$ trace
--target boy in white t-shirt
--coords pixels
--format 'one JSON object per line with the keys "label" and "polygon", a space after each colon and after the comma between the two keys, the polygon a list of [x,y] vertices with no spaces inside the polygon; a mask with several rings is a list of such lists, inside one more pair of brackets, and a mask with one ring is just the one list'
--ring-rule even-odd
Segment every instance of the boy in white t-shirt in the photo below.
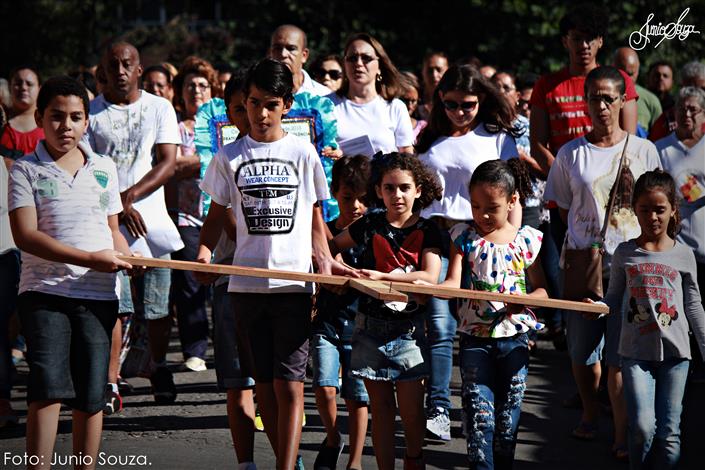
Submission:
{"label": "boy in white t-shirt", "polygon": [[[251,68],[245,80],[246,107],[250,128],[248,135],[224,147],[211,162],[200,185],[213,199],[202,231],[197,261],[210,264],[213,249],[219,238],[227,205],[231,204],[236,219],[237,243],[233,264],[241,266],[310,272],[312,254],[321,272],[354,273],[331,259],[325,235],[325,228],[317,202],[330,198],[324,173],[315,149],[310,143],[284,132],[281,126],[282,116],[291,108],[293,81],[290,69],[273,59],[264,59]],[[243,375],[255,377],[259,407],[269,439],[274,448],[278,468],[294,468],[301,434],[303,390],[310,332],[311,296],[314,287],[309,283],[274,279],[231,276],[228,291],[232,293],[238,331],[238,346]]]}
{"label": "boy in white t-shirt", "polygon": [[130,249],[118,226],[118,214],[122,211],[116,166],[110,159],[94,154],[88,146],[80,142],[88,124],[88,98],[84,85],[68,77],[55,77],[45,82],[38,95],[36,117],[37,125],[43,128],[46,138],[38,143],[35,151],[18,160],[11,169],[9,192],[10,223],[16,244],[23,251],[18,303],[22,332],[27,341],[28,381],[27,455],[46,466],[53,452],[62,401],[73,409],[73,456],[86,464],[95,463],[101,438],[105,384],[107,380],[111,333],[117,317],[119,288],[115,272],[121,269],[130,269],[131,265],[117,258],[118,252],[130,254]]}

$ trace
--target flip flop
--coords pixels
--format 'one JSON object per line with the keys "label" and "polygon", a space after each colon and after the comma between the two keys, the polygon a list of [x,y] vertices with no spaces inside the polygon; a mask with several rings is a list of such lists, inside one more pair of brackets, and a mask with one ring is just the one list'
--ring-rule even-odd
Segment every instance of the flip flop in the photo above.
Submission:
{"label": "flip flop", "polygon": [[621,445],[623,446],[617,446],[612,448],[612,454],[614,458],[618,461],[623,462],[628,462],[629,460],[629,454],[628,450],[625,446]]}
{"label": "flip flop", "polygon": [[597,424],[589,423],[581,421],[577,427],[572,430],[571,434],[574,438],[582,440],[591,441],[595,439],[597,432]]}

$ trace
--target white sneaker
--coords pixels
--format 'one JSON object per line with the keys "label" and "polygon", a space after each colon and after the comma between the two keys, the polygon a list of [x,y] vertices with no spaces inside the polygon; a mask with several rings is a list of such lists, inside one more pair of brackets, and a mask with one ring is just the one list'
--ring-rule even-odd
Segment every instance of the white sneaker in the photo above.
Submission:
{"label": "white sneaker", "polygon": [[207,370],[206,364],[204,360],[198,357],[192,356],[187,359],[184,363],[184,366],[188,369],[195,372],[199,372]]}
{"label": "white sneaker", "polygon": [[440,407],[435,407],[437,408],[428,411],[427,414],[426,429],[433,437],[445,441],[450,441],[451,437],[450,433],[451,423],[449,417],[448,411]]}

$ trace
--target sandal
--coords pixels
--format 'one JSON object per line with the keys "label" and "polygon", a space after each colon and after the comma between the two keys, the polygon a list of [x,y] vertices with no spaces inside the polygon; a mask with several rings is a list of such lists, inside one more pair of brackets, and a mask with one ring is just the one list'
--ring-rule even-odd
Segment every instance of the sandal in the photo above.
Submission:
{"label": "sandal", "polygon": [[628,449],[623,444],[619,446],[613,446],[612,450],[612,454],[615,459],[620,462],[629,462],[629,454]]}
{"label": "sandal", "polygon": [[595,439],[597,432],[597,424],[589,423],[581,421],[577,427],[573,429],[571,434],[574,438],[582,440],[591,441]]}

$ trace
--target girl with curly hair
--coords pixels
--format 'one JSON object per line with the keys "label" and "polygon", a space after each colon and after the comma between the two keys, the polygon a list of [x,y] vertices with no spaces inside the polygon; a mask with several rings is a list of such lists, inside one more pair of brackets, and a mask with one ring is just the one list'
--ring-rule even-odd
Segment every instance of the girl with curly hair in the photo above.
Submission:
{"label": "girl with curly hair", "polygon": [[[424,416],[423,400],[424,392],[423,379],[429,375],[426,355],[424,306],[410,299],[408,303],[402,302],[384,302],[362,295],[359,301],[352,341],[351,374],[364,380],[371,406],[373,446],[379,469],[394,469],[394,441],[396,406],[397,401],[404,429],[406,441],[405,468],[423,468]],[[436,283],[440,270],[440,232],[435,224],[419,216],[419,211],[441,196],[441,189],[434,175],[413,155],[394,152],[389,154],[377,153],[373,159],[368,198],[378,204],[382,202],[386,210],[368,212],[331,241],[331,249],[334,254],[359,245],[364,248],[359,263],[362,267],[358,272],[366,279],[411,282],[417,280]]]}

